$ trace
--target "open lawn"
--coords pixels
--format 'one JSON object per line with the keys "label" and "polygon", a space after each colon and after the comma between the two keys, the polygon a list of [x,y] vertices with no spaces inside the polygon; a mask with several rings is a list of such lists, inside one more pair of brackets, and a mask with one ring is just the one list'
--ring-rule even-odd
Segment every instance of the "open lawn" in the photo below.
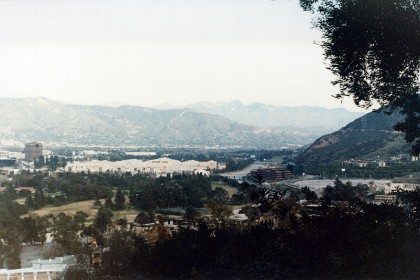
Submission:
{"label": "open lawn", "polygon": [[[98,210],[97,208],[93,207],[94,200],[86,200],[88,201],[83,201],[55,207],[53,206],[47,207],[37,210],[31,211],[27,214],[22,216],[27,216],[33,214],[40,216],[44,216],[50,214],[57,215],[61,213],[65,213],[67,215],[74,216],[77,211],[81,211],[85,212],[89,214],[87,221],[88,223],[92,221],[95,217]],[[125,218],[129,222],[133,222],[139,211],[134,209],[127,209],[120,211],[114,211],[113,219],[116,220],[121,218]],[[104,204],[104,200],[100,201]]]}
{"label": "open lawn", "polygon": [[128,223],[133,222],[135,218],[139,213],[140,212],[139,210],[131,209],[124,209],[126,210],[118,211],[114,211],[113,214],[114,212],[113,220],[117,220],[121,218],[125,218],[128,222]]}
{"label": "open lawn", "polygon": [[[78,211],[83,211],[89,214],[88,220],[94,218],[97,212],[97,208],[93,207],[94,200],[89,200],[85,201],[82,201],[60,206],[51,206],[42,208],[37,210],[31,211],[26,216],[30,214],[35,214],[39,216],[44,216],[50,214],[57,215],[62,212],[66,214],[66,215],[70,215],[72,216]],[[104,203],[104,201],[101,202]]]}

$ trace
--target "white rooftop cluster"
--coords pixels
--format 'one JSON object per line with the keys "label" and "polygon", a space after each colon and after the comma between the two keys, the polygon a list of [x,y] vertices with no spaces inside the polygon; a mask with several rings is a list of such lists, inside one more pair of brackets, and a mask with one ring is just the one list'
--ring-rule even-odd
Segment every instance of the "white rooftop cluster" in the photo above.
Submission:
{"label": "white rooftop cluster", "polygon": [[182,162],[168,158],[159,158],[145,161],[134,159],[113,162],[96,160],[79,162],[78,160],[67,164],[66,170],[70,172],[88,172],[92,173],[105,172],[116,172],[121,173],[130,172],[134,174],[137,173],[145,173],[154,174],[157,176],[165,176],[169,173],[170,174],[186,172],[195,173],[202,173],[208,175],[210,170],[218,169],[218,165],[216,161],[198,162],[200,161],[191,160]]}
{"label": "white rooftop cluster", "polygon": [[10,270],[6,269],[0,269],[0,279],[20,279],[24,280],[29,279],[33,280],[34,279],[61,279],[60,276],[61,274],[66,268],[69,263],[74,263],[74,256],[65,256],[63,257],[57,257],[54,259],[40,259],[32,261],[32,267],[28,267],[19,269],[14,269]]}

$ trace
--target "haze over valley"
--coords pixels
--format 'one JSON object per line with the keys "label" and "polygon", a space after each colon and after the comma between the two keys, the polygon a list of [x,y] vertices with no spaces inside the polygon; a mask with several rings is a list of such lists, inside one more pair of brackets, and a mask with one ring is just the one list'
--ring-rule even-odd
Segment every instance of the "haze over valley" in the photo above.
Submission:
{"label": "haze over valley", "polygon": [[324,134],[332,132],[361,115],[363,113],[350,112],[344,109],[328,109],[317,107],[281,107],[258,103],[245,105],[239,102],[221,103],[201,103],[188,105],[182,108],[157,109],[125,105],[117,107],[78,105],[67,104],[43,98],[1,98],[0,107],[3,117],[0,121],[0,139],[5,143],[12,141],[22,142],[39,141],[55,146],[65,145],[118,146],[168,146],[172,147],[191,146],[252,148],[274,149],[298,147],[309,144]]}

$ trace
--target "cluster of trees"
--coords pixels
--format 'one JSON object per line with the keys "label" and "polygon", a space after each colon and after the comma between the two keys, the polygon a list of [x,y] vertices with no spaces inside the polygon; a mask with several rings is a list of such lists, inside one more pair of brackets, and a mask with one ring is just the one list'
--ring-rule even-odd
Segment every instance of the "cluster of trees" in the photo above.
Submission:
{"label": "cluster of trees", "polygon": [[58,156],[52,156],[52,155],[48,157],[48,156],[41,155],[38,159],[34,159],[34,167],[37,168],[48,167],[48,169],[53,171],[57,170],[58,167],[65,167],[65,166],[67,162],[65,158],[62,158],[61,161],[59,160]]}
{"label": "cluster of trees", "polygon": [[13,177],[11,182],[7,182],[2,185],[8,186],[7,191],[10,195],[15,196],[16,192],[13,186],[27,186],[34,187],[36,193],[32,193],[28,190],[23,190],[18,194],[26,199],[26,206],[32,209],[39,209],[47,205],[52,205],[57,206],[69,203],[86,200],[108,198],[112,198],[114,195],[112,191],[114,181],[119,180],[119,176],[89,174],[77,173],[60,173],[55,177],[50,177],[48,173],[36,172],[32,173],[25,171],[20,174]]}
{"label": "cluster of trees", "polygon": [[[361,168],[360,167],[344,166],[340,164],[305,164],[300,167],[298,171],[306,174],[317,175],[327,178],[332,179],[336,177],[345,178],[361,178],[390,179],[398,177],[401,177],[418,172],[420,172],[420,162],[415,162],[395,163],[389,162],[387,167],[379,167],[376,165],[369,165],[365,167]],[[345,168],[345,172],[341,171]]]}
{"label": "cluster of trees", "polygon": [[0,242],[0,268],[4,265],[9,268],[20,268],[20,259],[21,245],[24,232],[22,229],[22,223],[18,216],[27,212],[27,207],[12,200],[16,199],[16,193],[7,192],[0,193],[0,238],[3,242]]}
{"label": "cluster of trees", "polygon": [[[79,237],[94,237],[98,245],[102,247],[108,246],[108,238],[107,240],[108,227],[113,221],[113,210],[106,205],[99,208],[92,222],[86,225],[89,215],[85,212],[81,211],[77,211],[73,216],[62,213],[58,214],[57,216],[49,215],[42,217],[34,217],[38,220],[46,221],[47,230],[52,233],[54,245],[49,253],[49,257],[53,257],[67,255],[91,254],[91,249],[86,242],[82,243]],[[117,225],[121,226],[124,231],[127,226],[127,219],[122,218],[115,221]]]}
{"label": "cluster of trees", "polygon": [[51,256],[56,256],[80,252],[74,248],[80,248],[78,237],[76,234],[78,230],[82,229],[83,222],[86,220],[87,214],[79,211],[74,217],[74,222],[72,217],[62,214],[55,217],[51,215],[40,217],[35,215],[31,215],[21,218],[20,216],[28,212],[28,206],[20,204],[14,201],[18,197],[14,191],[6,191],[0,194],[0,238],[3,242],[0,242],[0,267],[6,267],[10,269],[20,268],[21,264],[20,254],[22,250],[22,243],[31,244],[44,244],[46,240],[46,233],[51,230],[58,245],[54,249]]}
{"label": "cluster of trees", "polygon": [[368,197],[369,190],[368,186],[360,183],[355,186],[354,187],[350,181],[344,183],[338,179],[336,179],[333,186],[328,186],[323,190],[324,196],[323,194],[324,199],[330,202],[333,200],[340,201],[348,201],[361,200],[366,201]]}
{"label": "cluster of trees", "polygon": [[223,172],[229,172],[243,169],[248,166],[254,163],[255,160],[251,158],[238,158],[234,159],[229,159],[226,163],[226,168],[221,171]]}
{"label": "cluster of trees", "polygon": [[[71,228],[71,224],[64,214],[54,217],[51,215],[42,217],[30,215],[22,218],[20,216],[28,212],[28,207],[14,201],[17,197],[16,193],[7,191],[0,194],[0,238],[3,242],[0,242],[0,267],[6,267],[10,269],[20,268],[21,265],[20,254],[22,250],[22,243],[33,244],[39,244],[43,245],[46,240],[46,232],[52,227],[54,232],[61,232],[67,234],[70,232],[69,227],[73,233],[76,228]],[[57,239],[58,242],[78,242],[74,234],[72,241],[68,236],[63,236],[61,240]],[[65,228],[60,231],[60,226]],[[66,248],[65,244],[62,248]]]}
{"label": "cluster of trees", "polygon": [[[0,240],[0,267],[6,267],[10,269],[21,268],[20,254],[22,250],[22,243],[44,245],[47,231],[52,231],[56,245],[51,253],[51,257],[67,254],[75,254],[83,251],[79,241],[78,231],[83,230],[86,219],[88,215],[80,211],[73,217],[67,215],[63,213],[55,217],[51,215],[43,217],[34,216],[20,217],[31,209],[38,209],[48,205],[61,205],[67,203],[84,200],[105,198],[109,201],[114,196],[110,183],[105,179],[101,181],[95,175],[89,176],[85,174],[61,174],[56,178],[51,178],[45,173],[38,172],[33,173],[25,172],[14,176],[12,181],[4,184],[7,188],[4,192],[0,193]],[[99,210],[94,224],[102,231],[111,220],[112,213],[110,209],[104,207]],[[120,189],[116,194],[115,200],[109,204],[113,210],[122,210],[126,201]],[[23,190],[17,195],[14,185],[34,186],[36,192],[32,193],[28,190]],[[15,201],[19,197],[25,197],[25,204],[21,204]]]}
{"label": "cluster of trees", "polygon": [[[118,232],[110,237],[107,249],[102,253],[102,263],[94,270],[84,270],[80,264],[71,267],[67,272],[68,279],[75,277],[86,279],[120,278],[125,279],[163,278],[178,279],[226,279],[233,278],[256,279],[347,279],[351,278],[416,279],[420,274],[419,266],[420,230],[419,217],[416,211],[419,202],[420,188],[415,191],[399,193],[401,206],[394,204],[373,205],[355,199],[346,207],[322,206],[315,215],[285,198],[277,199],[267,202],[268,196],[260,194],[259,203],[270,206],[264,209],[249,206],[245,211],[254,212],[251,219],[244,223],[233,222],[227,218],[231,212],[229,207],[213,203],[209,205],[210,218],[199,218],[193,228],[184,228],[171,236],[162,233],[153,242],[130,232]],[[337,192],[344,188],[338,181],[335,187]]]}
{"label": "cluster of trees", "polygon": [[237,204],[250,202],[250,186],[246,183],[241,185],[236,180],[234,184],[231,180],[226,181],[238,188],[238,194],[233,195],[231,200],[227,191],[220,187],[218,187],[212,190],[211,182],[214,180],[219,180],[220,176],[214,177],[207,177],[199,174],[193,175],[179,174],[172,177],[161,177],[153,180],[149,179],[146,183],[131,187],[129,197],[131,205],[140,209],[147,210],[147,211],[165,208],[181,207],[186,208],[190,207],[199,208],[203,207],[207,201],[214,200],[222,204],[233,203]]}
{"label": "cluster of trees", "polygon": [[112,198],[114,195],[111,188],[104,188],[100,186],[96,186],[91,184],[85,185],[70,185],[58,191],[60,193],[50,194],[47,193],[41,189],[37,189],[34,194],[29,192],[25,192],[25,205],[31,209],[39,209],[48,205],[54,206],[58,206],[74,202],[94,199],[107,198]]}
{"label": "cluster of trees", "polygon": [[[47,173],[37,172],[33,173],[25,172],[22,174],[14,176],[12,181],[7,183],[9,195],[17,198],[14,188],[15,185],[33,186],[35,190],[34,194],[27,190],[21,191],[19,195],[25,198],[25,212],[29,209],[39,209],[48,205],[57,206],[80,201],[105,199],[106,206],[113,210],[123,210],[125,206],[125,195],[129,196],[130,207],[146,210],[146,211],[177,207],[188,208],[188,207],[201,208],[206,202],[213,200],[223,204],[242,204],[250,202],[252,193],[256,190],[245,182],[241,184],[234,180],[218,176],[204,176],[200,174],[179,174],[172,177],[162,177],[155,179],[143,174],[117,174],[103,173],[97,174],[83,173],[60,173],[51,178]],[[212,189],[213,181],[237,188],[238,192],[230,198],[228,192],[220,187]],[[115,200],[111,201],[114,196],[113,189],[116,189]]]}
{"label": "cluster of trees", "polygon": [[[92,236],[96,238],[99,245],[104,246],[108,245],[105,235],[108,226],[112,221],[113,213],[111,209],[105,206],[98,209],[98,211],[91,225],[85,226],[86,221],[89,215],[82,211],[77,211],[73,216],[61,213],[56,216],[51,214],[44,216],[31,215],[21,218],[18,215],[23,213],[12,211],[17,207],[9,207],[17,203],[6,200],[10,197],[0,195],[0,239],[3,239],[0,243],[0,267],[6,267],[10,269],[20,268],[21,264],[20,254],[22,250],[22,244],[39,244],[43,246],[46,240],[46,233],[51,231],[54,241],[53,245],[47,253],[47,257],[53,258],[57,256],[85,254],[89,253],[89,248],[85,247],[80,241],[80,236]],[[124,219],[118,219],[117,224],[125,228],[128,222]]]}
{"label": "cluster of trees", "polygon": [[66,203],[66,197],[63,195],[55,195],[54,197],[45,193],[42,189],[36,189],[35,193],[33,195],[31,192],[27,191],[22,191],[21,190],[20,195],[25,197],[25,204],[28,208],[33,209],[39,209],[48,205],[60,206]]}
{"label": "cluster of trees", "polygon": [[157,208],[184,207],[190,206],[197,207],[202,207],[205,200],[212,196],[211,184],[207,177],[200,175],[179,175],[172,178],[166,177],[161,177],[155,180],[151,180],[145,185],[136,186],[130,189],[130,203],[139,208],[148,210]]}

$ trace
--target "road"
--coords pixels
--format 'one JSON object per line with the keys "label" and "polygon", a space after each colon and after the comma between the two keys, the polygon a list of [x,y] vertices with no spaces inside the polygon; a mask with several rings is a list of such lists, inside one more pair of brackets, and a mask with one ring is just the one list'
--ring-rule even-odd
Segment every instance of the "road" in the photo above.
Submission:
{"label": "road", "polygon": [[219,175],[230,178],[231,179],[242,180],[248,174],[253,170],[266,165],[266,163],[258,161],[255,162],[242,170],[238,170],[236,171],[223,173],[219,174]]}

